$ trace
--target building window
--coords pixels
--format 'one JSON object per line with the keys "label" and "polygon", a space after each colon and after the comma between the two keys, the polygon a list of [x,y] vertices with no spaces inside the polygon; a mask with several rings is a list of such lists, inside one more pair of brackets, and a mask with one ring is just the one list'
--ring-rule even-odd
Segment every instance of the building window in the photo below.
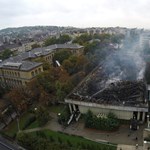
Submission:
{"label": "building window", "polygon": [[34,72],[32,70],[31,74],[33,78],[34,76]]}
{"label": "building window", "polygon": [[36,76],[38,73],[36,69],[35,72]]}
{"label": "building window", "polygon": [[18,77],[20,77],[20,73],[18,71]]}
{"label": "building window", "polygon": [[22,81],[20,79],[19,84],[22,85]]}
{"label": "building window", "polygon": [[39,74],[41,72],[41,68],[39,68]]}

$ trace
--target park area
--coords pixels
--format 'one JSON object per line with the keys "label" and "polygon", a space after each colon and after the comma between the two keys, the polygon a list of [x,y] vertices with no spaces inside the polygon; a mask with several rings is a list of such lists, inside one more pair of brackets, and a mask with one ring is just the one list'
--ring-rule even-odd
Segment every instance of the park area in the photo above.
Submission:
{"label": "park area", "polygon": [[[29,150],[37,149],[40,148],[45,147],[45,149],[49,149],[60,150],[58,149],[67,150],[65,149],[72,150],[92,150],[90,149],[97,150],[116,150],[117,146],[117,145],[102,143],[97,142],[86,139],[83,137],[75,135],[70,135],[66,133],[63,133],[59,131],[58,132],[49,130],[46,129],[46,130],[37,131],[28,133],[19,133],[17,137],[19,143]],[[42,147],[41,146],[41,141],[43,141]]]}
{"label": "park area", "polygon": [[[115,150],[117,146],[112,144],[112,146],[110,143],[96,142],[92,139],[85,138],[81,135],[71,134],[73,133],[67,133],[64,131],[64,127],[58,123],[57,113],[62,113],[66,106],[62,104],[58,105],[53,105],[47,108],[48,111],[51,117],[51,118],[45,125],[40,127],[37,119],[36,118],[34,113],[30,110],[20,116],[17,122],[17,119],[13,121],[1,132],[5,137],[9,137],[18,141],[20,145],[21,145],[30,150],[30,147],[32,150],[37,149],[41,146],[46,150],[46,146],[48,150],[49,150],[49,146],[50,148],[55,150],[59,149],[63,150],[70,150],[70,149],[74,150],[78,149],[78,150],[82,149],[91,150],[89,149],[98,150]],[[70,128],[69,126],[65,128],[66,130]],[[40,144],[42,141],[43,145]],[[31,144],[32,145],[34,146],[32,148]],[[34,145],[38,145],[38,147],[36,146]]]}

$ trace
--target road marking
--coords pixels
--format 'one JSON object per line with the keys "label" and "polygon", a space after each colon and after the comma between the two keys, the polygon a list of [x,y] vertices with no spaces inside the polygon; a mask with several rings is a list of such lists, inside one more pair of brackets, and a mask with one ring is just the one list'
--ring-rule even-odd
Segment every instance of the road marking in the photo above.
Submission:
{"label": "road marking", "polygon": [[16,150],[8,146],[0,141],[0,144],[6,147],[11,150]]}

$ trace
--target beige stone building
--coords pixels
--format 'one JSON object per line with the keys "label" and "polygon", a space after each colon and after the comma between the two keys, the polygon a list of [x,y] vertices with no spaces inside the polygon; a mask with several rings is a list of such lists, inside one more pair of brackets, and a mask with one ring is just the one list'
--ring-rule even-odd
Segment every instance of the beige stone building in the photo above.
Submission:
{"label": "beige stone building", "polygon": [[0,82],[5,85],[7,85],[11,87],[16,86],[20,86],[25,85],[33,79],[34,77],[42,72],[43,72],[43,70],[42,63],[38,63],[26,61],[18,62],[11,62],[7,61],[9,62],[3,62],[5,63],[1,64],[0,69]]}
{"label": "beige stone building", "polygon": [[66,49],[70,51],[75,55],[79,55],[83,53],[83,46],[71,44],[56,44],[46,47],[40,48],[36,48],[30,51],[24,52],[16,56],[12,57],[9,58],[0,63],[0,83],[11,87],[16,86],[20,86],[25,85],[42,72],[43,72],[43,68],[42,63],[35,62],[38,58],[42,58],[51,64],[53,63],[53,57],[55,52],[61,49]]}

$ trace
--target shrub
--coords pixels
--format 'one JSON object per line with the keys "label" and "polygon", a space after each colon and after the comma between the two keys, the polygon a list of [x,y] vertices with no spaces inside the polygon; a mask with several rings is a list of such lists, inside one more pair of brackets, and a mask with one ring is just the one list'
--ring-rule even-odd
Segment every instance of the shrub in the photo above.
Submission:
{"label": "shrub", "polygon": [[119,125],[119,121],[115,115],[116,114],[110,113],[107,115],[107,118],[97,118],[90,110],[86,113],[85,118],[85,127],[98,129],[102,130],[106,130],[111,131],[118,129]]}
{"label": "shrub", "polygon": [[70,114],[68,106],[66,107],[65,108],[61,114],[62,115],[58,116],[58,122],[63,125],[67,125],[67,121],[69,120]]}

